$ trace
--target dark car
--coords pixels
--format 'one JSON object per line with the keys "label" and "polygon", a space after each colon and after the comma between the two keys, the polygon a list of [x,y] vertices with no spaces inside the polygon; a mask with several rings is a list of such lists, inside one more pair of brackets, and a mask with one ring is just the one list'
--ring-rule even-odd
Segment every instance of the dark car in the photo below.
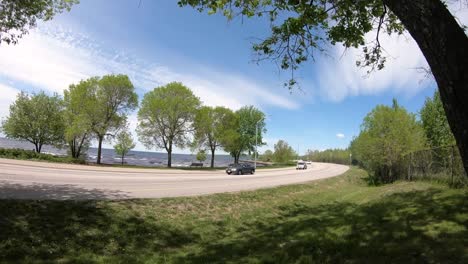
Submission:
{"label": "dark car", "polygon": [[226,173],[230,175],[231,174],[235,174],[239,175],[244,174],[253,174],[255,173],[255,169],[252,165],[248,164],[230,164],[226,169]]}

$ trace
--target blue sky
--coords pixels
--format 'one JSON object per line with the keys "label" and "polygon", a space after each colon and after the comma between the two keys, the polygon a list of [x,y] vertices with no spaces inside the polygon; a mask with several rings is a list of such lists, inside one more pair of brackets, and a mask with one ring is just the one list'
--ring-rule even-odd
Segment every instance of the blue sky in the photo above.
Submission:
{"label": "blue sky", "polygon": [[[308,149],[347,147],[351,138],[359,133],[359,127],[364,116],[377,104],[389,104],[394,97],[411,111],[416,112],[422,105],[426,97],[434,94],[435,82],[426,78],[414,68],[427,65],[412,38],[408,35],[382,39],[390,57],[385,70],[365,77],[365,71],[354,67],[359,50],[348,50],[344,55],[341,47],[330,46],[331,58],[317,57],[315,63],[308,63],[298,72],[302,90],[287,91],[281,84],[288,79],[288,72],[279,72],[277,66],[269,61],[258,65],[252,62],[251,42],[269,34],[268,22],[263,19],[247,19],[228,22],[222,16],[202,14],[190,8],[179,8],[174,0],[144,1],[138,6],[139,0],[124,0],[106,1],[82,0],[68,13],[61,14],[51,21],[41,24],[15,46],[0,45],[0,89],[3,95],[0,100],[0,118],[8,114],[8,106],[20,90],[33,91],[61,92],[70,84],[91,76],[112,73],[128,74],[141,98],[145,92],[171,81],[180,81],[189,86],[206,105],[220,105],[235,109],[245,105],[253,104],[268,114],[266,140],[268,144],[262,150],[269,148],[279,139],[284,139],[303,154]],[[136,127],[136,115],[132,113],[129,119],[131,128]],[[466,11],[452,11],[466,21]],[[140,143],[136,149],[145,150]]]}

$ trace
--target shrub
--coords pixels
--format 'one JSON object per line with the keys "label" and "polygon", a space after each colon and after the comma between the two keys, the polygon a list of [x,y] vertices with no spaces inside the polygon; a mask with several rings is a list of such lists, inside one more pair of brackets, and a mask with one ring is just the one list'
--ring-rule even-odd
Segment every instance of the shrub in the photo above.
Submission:
{"label": "shrub", "polygon": [[0,158],[18,159],[23,160],[39,160],[52,162],[63,163],[85,164],[87,162],[83,159],[77,159],[68,157],[55,156],[50,154],[38,153],[34,151],[14,148],[12,149],[0,148]]}

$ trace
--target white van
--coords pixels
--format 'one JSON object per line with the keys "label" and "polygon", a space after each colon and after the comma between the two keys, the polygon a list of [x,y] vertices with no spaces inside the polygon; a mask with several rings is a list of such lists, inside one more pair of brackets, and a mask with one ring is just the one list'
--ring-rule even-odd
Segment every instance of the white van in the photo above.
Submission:
{"label": "white van", "polygon": [[303,170],[307,169],[307,165],[306,162],[305,162],[301,160],[297,161],[297,163],[296,170],[300,170],[299,169]]}

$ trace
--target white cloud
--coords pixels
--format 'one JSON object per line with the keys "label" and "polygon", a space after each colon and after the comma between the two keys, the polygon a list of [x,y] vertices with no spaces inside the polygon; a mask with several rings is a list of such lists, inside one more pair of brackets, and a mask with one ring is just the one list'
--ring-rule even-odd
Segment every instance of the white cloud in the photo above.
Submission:
{"label": "white cloud", "polygon": [[9,105],[15,101],[17,95],[20,91],[7,85],[1,84],[0,82],[0,95],[1,93],[0,102],[0,121],[9,114]]}
{"label": "white cloud", "polygon": [[[374,72],[369,75],[365,74],[368,69],[361,69],[356,66],[356,61],[361,54],[361,51],[356,49],[350,49],[338,60],[329,59],[321,62],[319,66],[318,82],[322,96],[332,101],[341,101],[348,96],[369,95],[377,94],[391,90],[396,93],[401,93],[410,96],[415,94],[425,87],[420,81],[425,77],[415,69],[415,68],[428,66],[419,48],[412,38],[406,35],[400,36],[387,36],[382,34],[380,40],[387,53],[387,61],[384,70]],[[335,57],[339,57],[345,50],[341,47],[335,47]],[[369,40],[376,35],[369,34],[368,38]]]}
{"label": "white cloud", "polygon": [[337,133],[336,136],[337,138],[341,139],[345,138],[345,135],[342,133]]}
{"label": "white cloud", "polygon": [[[394,35],[389,36],[383,32],[379,38],[381,43],[387,54],[387,61],[383,70],[374,72],[369,75],[365,72],[369,69],[361,69],[356,66],[356,61],[362,54],[360,49],[348,49],[344,54],[344,48],[337,45],[332,52],[333,57],[338,58],[334,60],[329,58],[323,59],[319,62],[317,75],[318,77],[316,84],[322,97],[332,101],[339,102],[350,96],[369,95],[379,94],[383,92],[390,91],[408,96],[414,95],[423,89],[427,87],[428,82],[424,82],[426,75],[416,68],[424,67],[428,67],[425,59],[417,44],[408,33],[400,36]],[[458,1],[449,2],[449,8],[452,13],[460,24],[468,24],[468,8]],[[366,43],[375,40],[376,32],[371,32],[366,35]]]}
{"label": "white cloud", "polygon": [[200,97],[205,104],[211,106],[225,106],[235,110],[245,105],[255,105],[259,106],[266,105],[275,106],[287,109],[295,109],[299,108],[299,104],[272,91],[253,81],[236,74],[230,74],[206,68],[204,68],[198,71],[199,75],[177,73],[172,71],[166,67],[154,67],[151,69],[147,69],[153,79],[158,80],[163,84],[175,81],[180,81],[192,89],[196,95]]}
{"label": "white cloud", "polygon": [[236,109],[244,105],[252,104],[258,106],[274,106],[289,109],[295,109],[300,106],[290,98],[286,98],[264,87],[264,85],[248,79],[238,74],[224,72],[199,65],[181,67],[185,72],[176,71],[168,67],[158,65],[134,57],[123,52],[115,52],[102,48],[97,42],[86,36],[58,28],[51,30],[47,28],[41,28],[22,39],[18,45],[8,45],[0,47],[0,77],[21,82],[34,87],[60,93],[71,84],[88,77],[112,73],[120,73],[127,74],[138,89],[146,91],[163,84],[173,81],[180,81],[192,89],[197,96],[208,105],[221,105]]}

